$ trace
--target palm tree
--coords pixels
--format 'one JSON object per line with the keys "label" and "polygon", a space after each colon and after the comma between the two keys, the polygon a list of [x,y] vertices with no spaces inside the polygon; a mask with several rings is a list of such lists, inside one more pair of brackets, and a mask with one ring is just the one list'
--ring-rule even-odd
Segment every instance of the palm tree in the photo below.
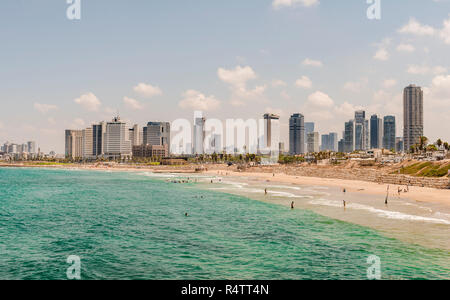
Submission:
{"label": "palm tree", "polygon": [[428,138],[424,136],[421,136],[420,139],[419,148],[421,151],[425,150],[426,147],[428,143]]}
{"label": "palm tree", "polygon": [[448,152],[449,148],[449,143],[447,142],[444,143],[444,147]]}
{"label": "palm tree", "polygon": [[441,139],[438,139],[436,143],[436,144],[438,147],[440,149],[443,143]]}

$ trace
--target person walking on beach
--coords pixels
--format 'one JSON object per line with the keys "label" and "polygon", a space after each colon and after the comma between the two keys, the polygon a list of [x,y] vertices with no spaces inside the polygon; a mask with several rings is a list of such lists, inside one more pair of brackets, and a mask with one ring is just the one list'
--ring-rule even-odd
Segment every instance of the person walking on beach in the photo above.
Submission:
{"label": "person walking on beach", "polygon": [[268,194],[267,187],[265,190],[265,195],[267,195]]}
{"label": "person walking on beach", "polygon": [[344,199],[343,202],[344,209],[346,209],[346,201]]}

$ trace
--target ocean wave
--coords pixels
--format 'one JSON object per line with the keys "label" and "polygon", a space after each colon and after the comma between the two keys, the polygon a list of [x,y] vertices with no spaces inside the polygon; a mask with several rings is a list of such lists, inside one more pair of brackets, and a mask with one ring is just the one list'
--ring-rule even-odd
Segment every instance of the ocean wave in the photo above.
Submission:
{"label": "ocean wave", "polygon": [[[389,211],[375,208],[370,206],[354,203],[348,203],[347,206],[348,209],[364,210],[385,218],[409,221],[418,221],[430,223],[450,225],[450,221],[442,219],[413,215],[406,214],[401,212],[393,211]],[[309,202],[310,204],[317,205],[329,206],[334,207],[338,207],[342,208],[342,202],[333,200],[317,199],[318,200],[313,200]]]}

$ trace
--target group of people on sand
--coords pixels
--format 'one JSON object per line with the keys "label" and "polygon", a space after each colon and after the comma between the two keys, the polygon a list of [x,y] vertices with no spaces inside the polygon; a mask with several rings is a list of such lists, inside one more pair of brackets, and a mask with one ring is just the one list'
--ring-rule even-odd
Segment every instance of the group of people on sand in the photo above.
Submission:
{"label": "group of people on sand", "polygon": [[[398,196],[400,197],[402,192],[404,193],[408,193],[409,191],[409,184],[403,189],[402,187],[398,187]],[[389,199],[390,185],[388,185],[387,188],[387,194],[385,200],[385,205],[388,205],[389,203]],[[344,210],[347,206],[347,204],[346,200],[343,200],[343,202]],[[347,191],[346,188],[343,188],[343,191],[344,195],[345,195]]]}

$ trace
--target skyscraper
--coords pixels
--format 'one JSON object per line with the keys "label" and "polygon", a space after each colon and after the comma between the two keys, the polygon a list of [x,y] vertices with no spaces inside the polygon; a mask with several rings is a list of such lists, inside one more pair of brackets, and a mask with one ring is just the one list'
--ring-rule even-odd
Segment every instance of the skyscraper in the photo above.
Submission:
{"label": "skyscraper", "polygon": [[[272,147],[272,143],[273,139],[277,133],[274,130],[272,122],[277,121],[281,118],[277,115],[268,113],[264,115],[264,135],[265,141],[264,139],[265,145],[266,147],[271,149]],[[277,141],[276,145],[279,146]]]}
{"label": "skyscraper", "polygon": [[360,110],[362,111],[356,111],[355,114],[355,150],[368,150],[369,146],[369,125],[368,121],[365,116],[366,116],[365,111]]}
{"label": "skyscraper", "polygon": [[305,130],[305,134],[304,138],[305,144],[305,150],[307,150],[307,134],[315,131],[315,123],[313,122],[305,122],[304,124]]}
{"label": "skyscraper", "polygon": [[316,153],[320,151],[319,144],[319,133],[317,132],[311,132],[313,133],[308,133],[307,138],[307,149],[308,153]]}
{"label": "skyscraper", "polygon": [[289,132],[289,154],[293,155],[305,154],[305,129],[304,116],[301,114],[293,114],[290,119],[289,123],[290,127]]}
{"label": "skyscraper", "polygon": [[170,154],[170,122],[148,122],[147,126],[143,129],[143,139],[142,144],[147,145],[157,146],[161,146],[168,145],[168,150]]}
{"label": "skyscraper", "polygon": [[141,137],[141,131],[139,125],[135,124],[132,128],[129,129],[129,138],[132,146],[137,146],[142,144]]}
{"label": "skyscraper", "polygon": [[36,142],[32,141],[30,141],[27,143],[27,147],[28,153],[33,154],[37,153],[36,152]]}
{"label": "skyscraper", "polygon": [[338,134],[336,133],[331,133],[329,134],[329,138],[328,149],[326,149],[330,151],[337,152],[338,150]]}
{"label": "skyscraper", "polygon": [[384,118],[384,140],[383,147],[388,150],[395,150],[396,148],[396,120],[394,116],[387,116],[385,117]]}
{"label": "skyscraper", "polygon": [[84,157],[83,156],[83,134],[82,130],[66,130],[65,133],[65,154],[66,158],[75,159]]}
{"label": "skyscraper", "polygon": [[326,135],[322,135],[321,138],[321,143],[320,150],[323,151],[328,151],[329,149],[329,143],[330,137],[327,133]]}
{"label": "skyscraper", "polygon": [[194,142],[193,149],[194,155],[199,155],[204,154],[204,150],[205,130],[205,124],[206,120],[203,116],[203,112],[196,111],[194,114],[194,139],[193,144]]}
{"label": "skyscraper", "polygon": [[104,152],[104,142],[106,130],[106,122],[102,122],[98,124],[94,124],[92,127],[93,129],[93,155],[94,157],[98,157],[103,156]]}
{"label": "skyscraper", "polygon": [[423,90],[415,85],[410,85],[404,89],[404,146],[405,152],[410,152],[410,148],[414,145],[419,143],[421,138],[424,134],[424,121],[423,98]]}
{"label": "skyscraper", "polygon": [[350,120],[350,121],[345,123],[344,142],[344,152],[349,153],[355,151],[355,124],[354,120]]}
{"label": "skyscraper", "polygon": [[82,129],[83,145],[83,159],[89,159],[93,157],[93,127],[90,127],[83,130]]}
{"label": "skyscraper", "polygon": [[127,158],[131,157],[132,153],[132,149],[128,134],[129,134],[126,122],[121,122],[120,117],[116,117],[111,121],[106,124],[105,143],[105,156],[111,159],[118,159]]}
{"label": "skyscraper", "polygon": [[370,148],[373,149],[381,149],[383,145],[383,137],[384,133],[383,124],[383,120],[380,118],[375,114],[374,116],[373,114],[370,120]]}

